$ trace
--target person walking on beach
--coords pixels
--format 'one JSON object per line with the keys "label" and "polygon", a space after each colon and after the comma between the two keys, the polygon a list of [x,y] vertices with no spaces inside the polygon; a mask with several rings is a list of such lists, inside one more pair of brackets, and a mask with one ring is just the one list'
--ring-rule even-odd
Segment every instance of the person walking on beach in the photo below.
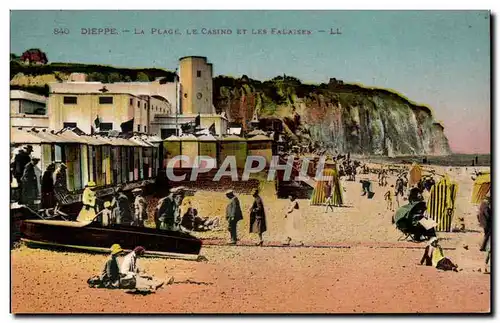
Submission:
{"label": "person walking on beach", "polygon": [[226,209],[226,219],[228,223],[228,231],[230,232],[231,240],[230,244],[235,245],[237,242],[237,222],[243,219],[239,199],[235,195],[233,190],[226,191],[226,196],[230,201]]}
{"label": "person walking on beach", "polygon": [[395,198],[397,205],[398,209],[400,207],[399,198],[400,195],[402,199],[404,195],[404,183],[402,178],[400,177],[398,177],[396,181],[395,190]]}
{"label": "person walking on beach", "polygon": [[489,192],[481,203],[477,217],[480,225],[484,229],[484,234],[483,241],[480,248],[480,251],[486,251],[486,247],[491,235],[492,227],[492,220],[491,201],[491,197]]}
{"label": "person walking on beach", "polygon": [[299,205],[294,195],[290,195],[289,198],[290,202],[287,210],[285,216],[285,228],[287,239],[284,245],[289,246],[292,240],[299,240],[299,245],[303,245],[303,242],[300,240],[298,231],[299,213]]}
{"label": "person walking on beach", "polygon": [[392,211],[394,211],[392,195],[393,193],[394,185],[391,185],[391,186],[386,192],[384,195],[384,198],[386,202],[386,209]]}
{"label": "person walking on beach", "polygon": [[250,210],[250,233],[257,233],[259,237],[259,243],[257,243],[258,247],[263,245],[263,233],[267,231],[266,221],[266,217],[262,199],[259,195],[259,190],[255,189],[253,193],[254,201],[252,206]]}

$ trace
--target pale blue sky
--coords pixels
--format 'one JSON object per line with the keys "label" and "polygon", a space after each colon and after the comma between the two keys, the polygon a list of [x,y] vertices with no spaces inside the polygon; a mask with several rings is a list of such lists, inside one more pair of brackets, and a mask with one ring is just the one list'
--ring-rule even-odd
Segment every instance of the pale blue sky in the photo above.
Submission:
{"label": "pale blue sky", "polygon": [[[330,77],[367,85],[394,89],[416,102],[428,105],[435,111],[436,119],[443,122],[453,151],[474,153],[489,152],[490,140],[490,54],[489,13],[485,11],[220,11],[13,11],[11,15],[11,52],[19,54],[29,48],[42,48],[52,62],[72,62],[106,64],[129,67],[157,67],[174,70],[179,57],[190,55],[206,56],[214,65],[214,74],[238,76],[245,74],[252,78],[264,80],[285,73],[313,83],[327,82]],[[312,35],[236,35],[236,28],[257,29],[288,28],[312,30]],[[133,32],[114,36],[81,36],[81,28],[92,28],[115,27],[119,30],[127,28]],[[233,34],[220,36],[186,35],[186,28],[232,28]],[[175,36],[150,35],[150,28],[178,28],[184,34]],[[340,27],[342,35],[333,36],[316,31]],[[57,27],[68,28],[71,34],[62,36],[54,35],[52,30]],[[133,28],[144,29],[145,35],[134,35]]]}

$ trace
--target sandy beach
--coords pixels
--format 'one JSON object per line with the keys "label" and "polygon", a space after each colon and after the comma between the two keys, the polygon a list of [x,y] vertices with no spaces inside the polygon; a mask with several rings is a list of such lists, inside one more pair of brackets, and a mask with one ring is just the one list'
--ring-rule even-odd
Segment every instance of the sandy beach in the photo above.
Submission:
{"label": "sandy beach", "polygon": [[[224,246],[229,238],[224,217],[227,198],[220,192],[197,191],[191,199],[201,216],[218,217],[222,220],[222,231],[194,233],[206,241],[201,253],[208,260],[203,262],[147,258],[140,260],[139,266],[158,278],[175,277],[175,283],[161,288],[155,294],[144,296],[127,294],[120,290],[90,289],[85,280],[101,271],[107,255],[100,255],[32,249],[22,246],[11,251],[12,277],[12,312],[17,313],[356,313],[453,313],[478,312],[485,313],[490,311],[490,275],[483,273],[485,254],[478,250],[483,235],[476,218],[477,206],[470,204],[472,188],[471,169],[453,168],[446,170],[459,185],[455,216],[465,218],[465,232],[438,233],[446,255],[461,267],[461,272],[441,272],[434,268],[419,265],[425,243],[397,242],[401,234],[391,223],[393,212],[387,211],[383,195],[388,188],[378,187],[375,175],[361,175],[373,179],[374,198],[370,200],[361,196],[361,185],[357,182],[343,182],[345,206],[325,214],[324,206],[310,206],[308,200],[299,200],[301,216],[300,227],[305,247],[275,247],[284,241],[284,214],[288,201],[274,198],[274,185],[264,184],[261,193],[266,211],[268,232],[264,233],[265,247],[249,246],[257,242],[257,236],[249,233],[249,209],[253,200],[250,195],[239,195],[244,216],[238,227],[241,246]],[[396,179],[390,176],[389,187]],[[446,169],[436,168],[440,174]]]}

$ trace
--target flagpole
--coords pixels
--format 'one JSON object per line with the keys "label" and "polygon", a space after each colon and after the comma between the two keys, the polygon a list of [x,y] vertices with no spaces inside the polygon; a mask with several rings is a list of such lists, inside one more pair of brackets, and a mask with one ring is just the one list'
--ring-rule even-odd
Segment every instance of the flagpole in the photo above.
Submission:
{"label": "flagpole", "polygon": [[178,127],[178,113],[179,108],[178,91],[178,77],[177,72],[178,68],[176,68],[175,71],[175,83],[176,99],[175,106],[176,104],[175,114],[176,112],[175,123],[175,128],[176,136],[179,136]]}

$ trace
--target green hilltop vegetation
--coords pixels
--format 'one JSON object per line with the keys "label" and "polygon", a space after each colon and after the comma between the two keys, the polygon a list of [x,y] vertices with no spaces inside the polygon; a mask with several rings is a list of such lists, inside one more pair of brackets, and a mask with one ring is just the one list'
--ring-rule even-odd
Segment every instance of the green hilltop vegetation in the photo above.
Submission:
{"label": "green hilltop vegetation", "polygon": [[[88,74],[88,81],[94,81],[107,83],[120,82],[146,82],[153,81],[158,78],[163,78],[166,82],[174,81],[175,73],[173,72],[157,68],[126,68],[103,65],[72,63],[62,63],[56,62],[44,65],[27,65],[20,63],[15,54],[11,54],[10,69],[10,77],[11,81],[17,75],[21,74],[29,77],[33,77],[47,75],[54,75],[57,80],[61,81],[72,73],[84,73]],[[35,86],[29,86],[11,85],[11,89],[21,89],[45,95],[48,95],[48,87],[43,85]]]}
{"label": "green hilltop vegetation", "polygon": [[295,77],[285,75],[276,77],[270,80],[262,81],[251,79],[244,75],[240,78],[236,78],[225,76],[218,76],[214,78],[214,101],[217,102],[226,100],[231,98],[246,96],[254,96],[256,100],[256,108],[264,115],[272,115],[280,105],[292,105],[299,99],[304,99],[306,102],[310,100],[318,100],[320,97],[334,103],[339,103],[344,107],[359,105],[370,102],[374,96],[407,105],[414,110],[419,110],[432,116],[432,112],[429,107],[417,104],[400,94],[392,90],[377,88],[369,88],[356,84],[348,84],[336,79],[331,79],[329,83],[313,84],[305,84]]}

